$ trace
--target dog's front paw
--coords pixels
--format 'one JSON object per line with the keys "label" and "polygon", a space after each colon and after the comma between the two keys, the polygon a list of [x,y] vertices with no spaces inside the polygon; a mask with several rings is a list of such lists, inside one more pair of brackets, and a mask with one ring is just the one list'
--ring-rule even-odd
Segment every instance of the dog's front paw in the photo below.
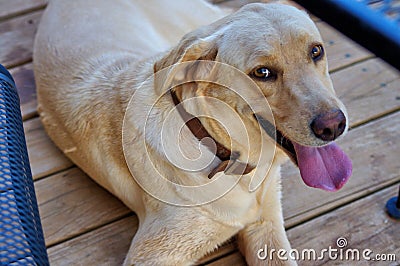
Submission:
{"label": "dog's front paw", "polygon": [[278,249],[270,247],[266,245],[263,246],[265,247],[260,248],[257,250],[255,255],[249,256],[248,257],[246,253],[246,259],[248,264],[251,265],[278,265],[293,266],[297,265],[296,261],[289,256],[288,254],[290,251],[283,248]]}
{"label": "dog's front paw", "polygon": [[238,241],[239,249],[245,257],[248,264],[252,266],[265,265],[297,265],[296,261],[291,254],[291,248],[285,233],[283,226],[273,226],[272,222],[263,221],[248,226],[238,234]]}

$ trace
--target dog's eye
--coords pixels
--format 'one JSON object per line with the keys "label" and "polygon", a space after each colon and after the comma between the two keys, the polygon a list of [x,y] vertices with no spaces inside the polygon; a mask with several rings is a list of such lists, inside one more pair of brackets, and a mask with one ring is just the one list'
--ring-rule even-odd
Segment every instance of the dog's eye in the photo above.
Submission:
{"label": "dog's eye", "polygon": [[319,45],[314,45],[311,50],[311,57],[315,62],[322,58],[324,54],[324,50],[322,46],[322,45],[317,44]]}
{"label": "dog's eye", "polygon": [[256,78],[262,80],[269,80],[273,78],[275,78],[275,74],[273,74],[273,72],[266,67],[259,67],[252,71],[251,75]]}

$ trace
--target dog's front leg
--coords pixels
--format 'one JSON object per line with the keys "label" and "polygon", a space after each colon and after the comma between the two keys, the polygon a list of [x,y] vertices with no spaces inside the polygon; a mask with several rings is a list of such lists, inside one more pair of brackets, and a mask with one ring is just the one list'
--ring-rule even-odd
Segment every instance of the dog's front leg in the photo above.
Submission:
{"label": "dog's front leg", "polygon": [[283,219],[281,203],[281,196],[280,173],[270,178],[273,178],[266,192],[266,199],[263,206],[261,219],[247,226],[239,232],[238,239],[239,248],[241,252],[245,257],[248,264],[252,266],[255,265],[298,265],[295,261],[290,259],[289,255],[290,249],[290,244],[287,238],[283,222]]}

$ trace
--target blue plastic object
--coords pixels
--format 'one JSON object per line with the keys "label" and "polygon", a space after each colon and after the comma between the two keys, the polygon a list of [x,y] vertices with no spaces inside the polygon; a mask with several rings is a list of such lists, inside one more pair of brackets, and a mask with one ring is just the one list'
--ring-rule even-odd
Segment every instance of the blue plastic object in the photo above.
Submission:
{"label": "blue plastic object", "polygon": [[399,193],[398,197],[393,197],[387,201],[386,207],[388,214],[392,217],[396,219],[400,219],[400,186],[399,189]]}
{"label": "blue plastic object", "polygon": [[0,65],[0,265],[35,265],[44,266],[49,265],[38,209],[27,152],[25,139],[18,96],[13,78],[10,74],[4,67]]}
{"label": "blue plastic object", "polygon": [[310,11],[310,12],[324,20],[352,39],[371,51],[395,67],[400,70],[400,0],[294,0]]}

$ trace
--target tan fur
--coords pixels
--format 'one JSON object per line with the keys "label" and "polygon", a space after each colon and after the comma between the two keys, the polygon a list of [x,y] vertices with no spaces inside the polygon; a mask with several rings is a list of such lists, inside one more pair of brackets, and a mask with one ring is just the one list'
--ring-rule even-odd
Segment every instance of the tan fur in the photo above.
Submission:
{"label": "tan fur", "polygon": [[[291,249],[284,230],[280,198],[280,165],[287,158],[282,151],[278,150],[265,182],[253,193],[248,191],[246,176],[228,193],[218,200],[196,207],[182,207],[166,204],[150,196],[140,188],[127,167],[122,146],[122,125],[128,102],[138,86],[155,72],[179,62],[201,59],[219,61],[233,66],[247,74],[257,66],[268,64],[282,75],[276,82],[256,82],[270,103],[278,128],[292,139],[305,145],[319,145],[324,144],[312,135],[308,126],[309,121],[316,113],[334,108],[344,108],[341,102],[335,97],[325,58],[316,64],[309,57],[310,44],[323,42],[314,24],[304,12],[288,6],[259,4],[249,5],[229,16],[223,11],[200,0],[136,0],[76,0],[72,1],[52,0],[42,18],[34,45],[34,69],[38,92],[39,112],[48,134],[60,149],[92,178],[120,199],[138,215],[140,224],[125,260],[125,265],[190,265],[239,232],[239,246],[249,265],[261,265],[268,262],[257,260],[257,251],[266,244],[275,249]],[[229,147],[231,141],[235,142],[242,156],[248,157],[250,163],[257,164],[261,138],[268,138],[259,128],[252,115],[235,94],[216,85],[198,83],[177,88],[178,94],[182,100],[195,96],[211,96],[228,103],[239,115],[250,135],[250,151],[241,140],[230,137],[216,120],[201,118],[203,125],[217,141]],[[159,138],[158,132],[167,113],[175,107],[172,101],[164,99],[155,106],[161,116],[154,118],[155,128],[150,142],[141,130],[141,120],[132,119],[133,127],[127,135],[132,142],[127,154],[138,166],[138,173],[144,177],[150,173],[151,164],[141,152],[145,140],[150,155],[156,160],[158,169],[178,182],[206,182],[204,173],[189,174],[172,166],[157,149]],[[140,118],[142,106],[151,105],[161,93],[151,81],[140,93],[143,97],[135,115]],[[198,145],[192,134],[187,130],[183,132],[189,154],[192,146]],[[189,110],[205,110],[213,115],[219,111],[215,108],[200,104],[195,106],[184,106]],[[189,196],[176,190],[171,196],[176,198]],[[295,264],[295,262],[275,260],[269,263]],[[221,181],[232,178],[221,173]]]}

